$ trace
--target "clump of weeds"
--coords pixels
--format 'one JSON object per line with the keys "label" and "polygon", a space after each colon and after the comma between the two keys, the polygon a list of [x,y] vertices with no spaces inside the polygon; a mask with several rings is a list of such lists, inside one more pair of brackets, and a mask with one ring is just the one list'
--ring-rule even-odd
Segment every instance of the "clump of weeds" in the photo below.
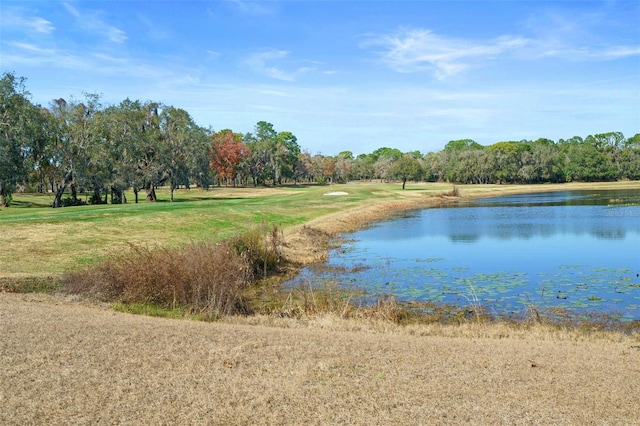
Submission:
{"label": "clump of weeds", "polygon": [[281,260],[279,249],[281,242],[279,230],[275,228],[265,235],[253,230],[226,241],[218,243],[192,243],[180,249],[152,248],[131,244],[128,251],[114,256],[109,260],[90,268],[65,274],[61,279],[61,292],[85,295],[103,302],[114,303],[121,311],[126,306],[136,307],[134,311],[145,311],[140,306],[172,312],[181,311],[205,319],[217,319],[223,316],[250,313],[250,307],[244,292],[255,282],[277,268]]}

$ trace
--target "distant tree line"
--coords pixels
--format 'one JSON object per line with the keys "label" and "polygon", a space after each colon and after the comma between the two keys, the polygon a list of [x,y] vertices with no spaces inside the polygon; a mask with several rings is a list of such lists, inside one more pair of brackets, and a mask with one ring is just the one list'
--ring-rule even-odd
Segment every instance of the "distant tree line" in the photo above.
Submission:
{"label": "distant tree line", "polygon": [[[156,189],[161,186],[169,187],[171,201],[175,188],[195,186],[206,188],[217,185],[280,185],[284,183],[323,183],[365,180],[402,181],[403,187],[407,181],[444,181],[456,183],[539,183],[548,182],[633,180],[640,179],[640,133],[627,139],[620,131],[554,141],[547,139],[499,142],[485,147],[470,139],[451,141],[440,151],[424,155],[418,151],[407,152],[385,147],[355,157],[349,150],[333,156],[310,153],[299,146],[296,136],[288,131],[277,132],[271,123],[261,121],[256,124],[253,133],[241,134],[228,129],[217,131],[197,126],[187,111],[157,102],[124,100],[116,105],[102,105],[99,94],[85,94],[83,100],[54,99],[48,107],[32,104],[23,78],[5,72],[0,80],[0,206],[8,206],[15,191],[49,192],[54,194],[53,207],[91,203],[126,203],[125,190],[132,190],[137,203],[141,192],[147,201],[156,201]],[[79,193],[90,193],[85,202]]]}

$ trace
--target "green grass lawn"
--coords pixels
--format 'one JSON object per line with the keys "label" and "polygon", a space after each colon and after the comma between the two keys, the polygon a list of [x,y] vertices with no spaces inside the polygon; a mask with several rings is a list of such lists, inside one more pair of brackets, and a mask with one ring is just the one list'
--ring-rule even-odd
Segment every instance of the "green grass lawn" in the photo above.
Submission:
{"label": "green grass lawn", "polygon": [[[418,184],[403,192],[400,184],[348,184],[325,186],[289,186],[274,188],[214,188],[208,191],[197,189],[175,191],[174,203],[168,202],[169,192],[162,189],[158,191],[159,203],[149,203],[145,201],[135,204],[133,194],[127,193],[129,203],[118,205],[92,205],[51,209],[52,194],[14,194],[12,207],[0,209],[0,234],[2,238],[2,248],[0,252],[0,276],[39,276],[56,274],[95,263],[127,248],[129,244],[175,246],[201,240],[218,241],[263,224],[284,228],[303,223],[321,216],[384,199],[393,199],[419,195],[427,196],[451,189],[451,185],[433,184]],[[324,196],[331,191],[349,192],[342,196]]]}

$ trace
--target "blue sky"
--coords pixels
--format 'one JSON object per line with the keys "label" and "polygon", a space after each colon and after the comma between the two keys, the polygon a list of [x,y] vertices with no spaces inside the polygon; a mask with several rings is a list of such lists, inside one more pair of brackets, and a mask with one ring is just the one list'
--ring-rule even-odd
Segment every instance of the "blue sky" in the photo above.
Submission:
{"label": "blue sky", "polygon": [[409,151],[439,151],[449,140],[469,138],[486,145],[500,141],[543,138],[557,139],[620,130],[628,137],[640,132],[640,2],[636,1],[292,1],[74,1],[2,0],[0,7],[0,72],[11,71],[26,78],[34,102],[47,106],[56,97],[83,99],[83,92],[100,93],[105,104],[115,104],[126,98],[157,101],[187,110],[199,125],[217,130],[228,128],[241,133],[250,132],[259,120],[271,122],[277,131],[293,131],[303,149],[332,156],[344,150],[365,154],[383,146]]}

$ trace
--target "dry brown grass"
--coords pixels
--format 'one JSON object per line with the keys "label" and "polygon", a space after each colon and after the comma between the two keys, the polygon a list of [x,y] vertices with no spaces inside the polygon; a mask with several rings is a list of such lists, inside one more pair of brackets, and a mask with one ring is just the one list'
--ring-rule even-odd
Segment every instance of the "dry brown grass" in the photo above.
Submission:
{"label": "dry brown grass", "polygon": [[242,299],[242,292],[251,282],[250,264],[227,243],[215,245],[203,243],[193,243],[180,250],[171,250],[164,248],[150,249],[146,247],[132,245],[130,252],[122,253],[108,261],[86,270],[65,274],[61,280],[62,291],[69,294],[78,294],[105,302],[140,303],[156,305],[166,309],[185,308],[189,313],[196,314],[209,318],[215,318],[244,311],[245,305]]}
{"label": "dry brown grass", "polygon": [[281,231],[275,226],[269,231],[264,227],[251,230],[219,243],[193,242],[182,248],[150,247],[131,244],[128,251],[122,252],[95,266],[63,274],[60,280],[60,291],[65,294],[79,295],[102,302],[129,304],[145,304],[166,309],[180,309],[204,319],[217,319],[224,316],[250,313],[244,293],[258,278],[263,278],[279,268],[282,258],[280,253]]}
{"label": "dry brown grass", "polygon": [[209,323],[134,316],[42,295],[0,294],[0,424],[210,424],[214,425],[327,424],[506,424],[587,424],[638,425],[640,382],[640,337],[611,333],[588,335],[568,330],[551,330],[535,326],[525,330],[502,325],[489,326],[473,324],[460,327],[425,326],[397,327],[385,321],[349,321],[325,315],[304,321],[269,317],[269,326],[255,324],[257,318],[232,319],[233,323]]}

